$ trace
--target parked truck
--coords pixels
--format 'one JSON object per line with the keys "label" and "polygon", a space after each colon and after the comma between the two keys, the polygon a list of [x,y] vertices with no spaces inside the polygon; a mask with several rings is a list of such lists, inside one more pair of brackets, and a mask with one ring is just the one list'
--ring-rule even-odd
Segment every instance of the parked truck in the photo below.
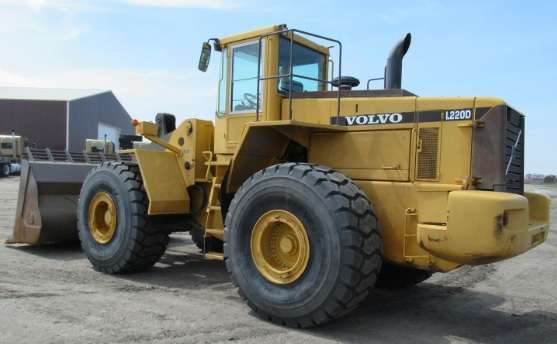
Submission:
{"label": "parked truck", "polygon": [[23,141],[21,136],[11,135],[0,135],[0,177],[6,177],[13,173],[17,173],[20,169],[19,164],[23,151]]}

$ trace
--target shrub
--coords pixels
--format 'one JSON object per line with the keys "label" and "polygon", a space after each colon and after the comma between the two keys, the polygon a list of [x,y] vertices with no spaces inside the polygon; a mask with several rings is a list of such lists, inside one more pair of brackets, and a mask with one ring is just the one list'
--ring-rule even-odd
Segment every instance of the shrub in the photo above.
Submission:
{"label": "shrub", "polygon": [[557,176],[553,175],[548,175],[544,177],[544,183],[546,184],[550,184],[557,183]]}

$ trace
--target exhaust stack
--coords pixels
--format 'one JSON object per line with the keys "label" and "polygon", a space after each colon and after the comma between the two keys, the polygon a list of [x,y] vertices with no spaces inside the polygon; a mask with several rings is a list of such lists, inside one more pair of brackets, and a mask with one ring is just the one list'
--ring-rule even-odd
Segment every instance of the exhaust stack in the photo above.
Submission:
{"label": "exhaust stack", "polygon": [[404,38],[399,41],[393,48],[389,56],[385,67],[384,78],[384,89],[401,89],[402,69],[402,60],[409,48],[411,43],[411,34],[407,33]]}

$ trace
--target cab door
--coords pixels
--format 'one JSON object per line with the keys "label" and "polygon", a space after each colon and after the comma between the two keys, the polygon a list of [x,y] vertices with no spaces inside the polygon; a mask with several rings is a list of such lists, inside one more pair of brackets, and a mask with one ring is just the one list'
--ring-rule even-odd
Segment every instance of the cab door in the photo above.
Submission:
{"label": "cab door", "polygon": [[[240,142],[246,123],[256,120],[258,69],[258,61],[260,65],[260,73],[264,76],[265,44],[261,43],[261,49],[259,47],[259,39],[232,44],[223,50],[223,59],[221,65],[221,76],[219,86],[219,101],[216,121],[215,140],[215,152],[221,154],[233,154]],[[264,118],[264,100],[262,96],[264,92],[264,82],[260,82],[259,95],[259,117]],[[261,59],[258,58],[261,51]]]}

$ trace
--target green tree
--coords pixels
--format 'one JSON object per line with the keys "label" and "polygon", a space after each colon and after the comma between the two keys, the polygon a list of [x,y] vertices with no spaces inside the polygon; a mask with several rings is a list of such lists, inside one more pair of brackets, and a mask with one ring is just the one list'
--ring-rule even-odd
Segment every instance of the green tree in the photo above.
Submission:
{"label": "green tree", "polygon": [[544,183],[546,184],[550,184],[557,183],[557,176],[553,175],[548,175],[544,177]]}

